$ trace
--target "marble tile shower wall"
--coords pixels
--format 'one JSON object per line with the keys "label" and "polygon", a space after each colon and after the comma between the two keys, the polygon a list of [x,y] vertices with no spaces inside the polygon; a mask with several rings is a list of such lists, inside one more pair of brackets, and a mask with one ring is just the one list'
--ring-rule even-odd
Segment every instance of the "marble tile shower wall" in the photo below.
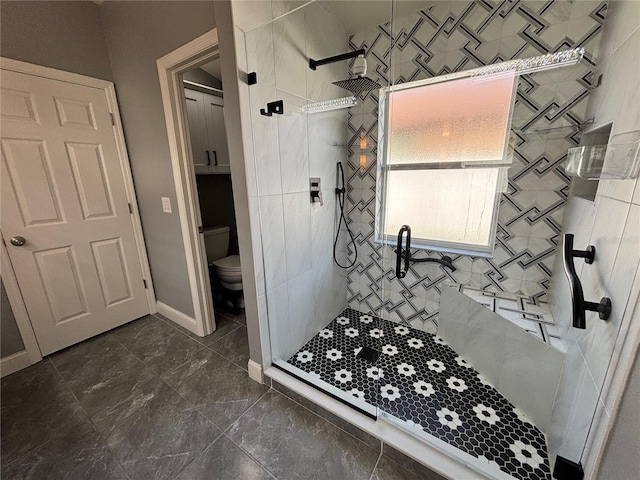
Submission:
{"label": "marble tile shower wall", "polygon": [[[443,282],[449,281],[492,290],[526,294],[544,301],[547,293],[571,180],[561,167],[568,148],[577,145],[576,129],[558,127],[579,125],[587,120],[586,106],[607,6],[606,2],[564,1],[517,1],[495,2],[478,1],[424,2],[427,6],[419,12],[353,35],[349,39],[350,49],[366,48],[370,75],[382,84],[408,82],[516,58],[524,58],[580,46],[586,49],[585,59],[579,65],[520,77],[513,122],[516,138],[514,162],[509,171],[509,185],[501,200],[494,258],[453,257],[458,271],[451,273],[434,264],[415,264],[401,282],[395,279],[392,249],[374,244],[376,151],[369,152],[366,169],[360,169],[359,139],[365,135],[370,145],[376,145],[378,131],[377,92],[370,92],[349,114],[349,140],[351,145],[349,161],[349,219],[358,233],[359,263],[349,272],[348,287],[349,306],[362,311],[374,311],[385,318],[408,323],[417,328],[433,331]],[[535,131],[548,128],[555,129],[543,134]],[[418,256],[436,255],[422,251]]]}
{"label": "marble tile shower wall", "polygon": [[[308,115],[299,109],[305,104],[340,97],[341,93],[331,82],[344,77],[344,65],[327,65],[312,71],[308,66],[308,58],[323,58],[343,52],[347,44],[346,33],[330,10],[318,3],[312,3],[302,8],[291,11],[270,22],[246,32],[245,36],[248,70],[257,72],[258,83],[249,89],[255,163],[256,201],[260,224],[266,303],[269,319],[272,357],[287,358],[341,311],[346,307],[346,272],[334,266],[332,254],[337,215],[335,193],[336,162],[341,161],[346,165],[346,148],[333,147],[331,143],[346,144],[347,112],[337,111]],[[324,205],[310,203],[309,177],[320,177]],[[259,112],[269,101],[284,100],[284,115],[262,116]]]}
{"label": "marble tile shower wall", "polygon": [[[631,289],[640,271],[640,179],[624,180],[600,180],[594,202],[571,196],[567,205],[562,233],[574,233],[576,249],[592,245],[596,246],[596,259],[592,265],[576,262],[577,271],[584,289],[585,300],[597,301],[604,295],[612,299],[612,312],[607,322],[599,320],[596,315],[588,314],[586,330],[571,328],[571,298],[560,260],[556,259],[550,292],[551,310],[567,349],[565,366],[548,436],[550,450],[576,461],[583,455],[583,466],[590,457],[588,450],[582,452],[596,406],[600,414],[610,417],[616,396],[612,395],[604,402],[600,397],[614,349],[626,339],[622,328],[640,320],[632,314],[639,294]],[[610,2],[606,25],[602,34],[601,51],[598,62],[598,73],[603,75],[601,86],[594,90],[589,99],[586,115],[595,117],[596,127],[612,123],[612,135],[640,129],[640,73],[637,67],[640,63],[640,2],[617,2]]]}

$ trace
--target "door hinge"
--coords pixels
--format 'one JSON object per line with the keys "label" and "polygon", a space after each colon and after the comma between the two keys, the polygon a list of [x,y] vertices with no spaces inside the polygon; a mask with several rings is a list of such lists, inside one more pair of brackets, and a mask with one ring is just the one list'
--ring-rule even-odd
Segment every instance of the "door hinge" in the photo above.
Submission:
{"label": "door hinge", "polygon": [[143,279],[144,288],[146,289],[148,288],[147,285],[146,279]]}
{"label": "door hinge", "polygon": [[109,113],[111,121],[111,124],[115,126],[115,119],[113,113]]}
{"label": "door hinge", "polygon": [[128,207],[130,214],[133,214],[132,204],[130,203],[128,203]]}

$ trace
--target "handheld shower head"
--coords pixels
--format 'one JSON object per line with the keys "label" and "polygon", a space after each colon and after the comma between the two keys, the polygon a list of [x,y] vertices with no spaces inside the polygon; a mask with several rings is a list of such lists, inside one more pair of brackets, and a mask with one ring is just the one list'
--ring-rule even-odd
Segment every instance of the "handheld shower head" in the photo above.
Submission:
{"label": "handheld shower head", "polygon": [[[333,256],[335,264],[342,269],[348,269],[354,266],[358,258],[357,246],[354,235],[352,231],[345,215],[345,200],[347,188],[346,189],[344,170],[341,162],[337,162],[336,183],[335,194],[336,192],[340,212],[339,213],[338,225],[333,246]],[[346,264],[341,264],[338,258],[338,243],[340,236],[341,227],[343,223],[349,236],[347,244],[351,243],[353,250],[353,260],[346,260]]]}

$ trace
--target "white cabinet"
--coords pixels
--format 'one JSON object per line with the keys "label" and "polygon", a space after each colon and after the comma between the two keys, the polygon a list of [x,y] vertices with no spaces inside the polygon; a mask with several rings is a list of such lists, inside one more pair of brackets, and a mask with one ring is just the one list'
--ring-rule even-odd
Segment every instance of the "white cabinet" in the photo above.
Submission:
{"label": "white cabinet", "polygon": [[230,173],[229,158],[223,112],[223,99],[218,97],[197,91],[185,89],[185,94],[194,168],[196,174]]}

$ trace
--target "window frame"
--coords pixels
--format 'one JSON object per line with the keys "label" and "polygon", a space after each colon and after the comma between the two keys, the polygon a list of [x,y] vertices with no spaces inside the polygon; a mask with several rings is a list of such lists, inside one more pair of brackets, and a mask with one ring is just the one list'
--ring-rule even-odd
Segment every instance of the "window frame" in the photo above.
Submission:
{"label": "window frame", "polygon": [[[376,177],[376,204],[374,234],[374,242],[395,246],[397,242],[397,235],[392,233],[385,233],[387,190],[388,172],[394,170],[422,170],[426,168],[411,168],[410,164],[395,166],[389,165],[386,160],[389,156],[389,143],[387,139],[389,116],[389,98],[391,93],[410,88],[416,88],[469,77],[475,73],[477,69],[453,73],[418,81],[384,87],[379,90],[377,168]],[[412,236],[411,243],[411,248],[466,256],[490,258],[494,255],[498,222],[499,207],[503,191],[500,187],[501,181],[507,173],[499,170],[508,168],[512,162],[506,160],[502,163],[496,163],[476,164],[467,168],[499,168],[493,207],[489,239],[493,239],[487,246],[458,242],[443,241]],[[517,95],[517,74],[514,81],[509,123],[506,133],[507,140],[512,129],[511,122]],[[510,142],[506,140],[503,159],[508,159],[511,147]],[[464,162],[445,162],[453,168],[465,168]],[[433,164],[435,169],[444,164]]]}

